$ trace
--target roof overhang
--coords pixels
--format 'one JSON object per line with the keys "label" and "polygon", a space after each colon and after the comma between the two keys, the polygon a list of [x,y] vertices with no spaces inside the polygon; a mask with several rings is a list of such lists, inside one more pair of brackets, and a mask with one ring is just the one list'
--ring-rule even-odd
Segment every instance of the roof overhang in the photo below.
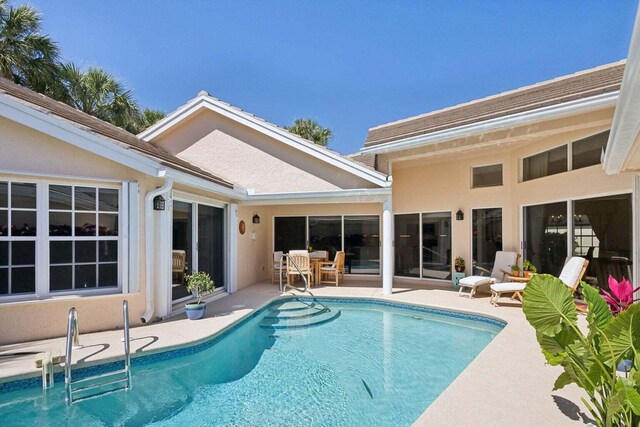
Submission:
{"label": "roof overhang", "polygon": [[455,139],[468,137],[501,130],[527,125],[546,120],[555,119],[615,106],[620,91],[607,93],[534,110],[449,129],[372,146],[361,149],[360,154],[383,154],[411,149]]}
{"label": "roof overhang", "polygon": [[85,130],[64,119],[48,114],[19,101],[4,93],[0,93],[0,116],[8,119],[100,156],[107,158],[148,175],[155,176],[164,176],[167,167],[141,154],[120,145],[116,141],[109,140],[105,137]]}
{"label": "roof overhang", "polygon": [[623,76],[619,100],[614,115],[611,131],[603,161],[603,168],[607,174],[615,174],[629,170],[628,165],[633,158],[640,165],[640,38],[640,8],[637,13],[629,49],[627,64]]}
{"label": "roof overhang", "polygon": [[378,186],[383,187],[389,186],[386,176],[382,174],[347,159],[333,152],[304,139],[296,136],[274,125],[245,112],[213,98],[209,95],[201,94],[137,136],[144,140],[150,141],[168,131],[177,124],[187,119],[203,109],[210,110],[259,132],[315,158],[319,159]]}
{"label": "roof overhang", "polygon": [[335,190],[327,191],[290,193],[280,193],[258,194],[249,195],[247,199],[238,203],[241,205],[251,206],[258,205],[290,205],[313,204],[354,203],[384,203],[391,195],[391,188],[383,188],[373,189],[368,188],[364,189]]}

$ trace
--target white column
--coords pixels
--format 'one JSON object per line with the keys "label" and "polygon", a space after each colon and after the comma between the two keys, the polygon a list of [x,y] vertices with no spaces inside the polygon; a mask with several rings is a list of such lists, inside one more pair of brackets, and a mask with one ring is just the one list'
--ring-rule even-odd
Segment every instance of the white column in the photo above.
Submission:
{"label": "white column", "polygon": [[382,225],[382,271],[383,295],[392,295],[393,277],[393,221],[392,198],[390,194],[383,204]]}
{"label": "white column", "polygon": [[226,291],[229,293],[233,293],[237,291],[237,270],[238,248],[237,234],[238,216],[238,211],[237,204],[229,203],[227,211],[227,237],[228,235],[227,255],[226,266],[227,264],[226,283]]}
{"label": "white column", "polygon": [[[632,203],[632,250],[632,271],[633,277],[631,281],[634,286],[638,286],[640,274],[640,238],[637,236],[640,231],[640,175],[636,175],[633,180]],[[636,298],[640,298],[640,290],[635,295]]]}

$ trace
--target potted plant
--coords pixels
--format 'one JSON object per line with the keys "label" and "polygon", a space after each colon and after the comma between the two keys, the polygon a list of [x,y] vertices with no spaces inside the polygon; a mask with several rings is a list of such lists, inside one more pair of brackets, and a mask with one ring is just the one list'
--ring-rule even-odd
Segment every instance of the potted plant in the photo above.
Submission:
{"label": "potted plant", "polygon": [[454,265],[455,271],[460,273],[465,271],[466,266],[464,258],[463,258],[459,256],[455,258]]}
{"label": "potted plant", "polygon": [[195,320],[202,318],[205,312],[206,304],[202,302],[203,295],[212,292],[214,289],[214,283],[208,273],[202,271],[198,271],[191,275],[186,276],[186,289],[193,294],[195,294],[198,299],[196,303],[187,303],[185,309],[188,319]]}
{"label": "potted plant", "polygon": [[522,268],[525,277],[529,277],[533,276],[533,274],[537,273],[537,269],[535,265],[532,264],[529,260],[525,260],[523,263],[523,268]]}
{"label": "potted plant", "polygon": [[520,277],[520,272],[521,271],[520,267],[516,264],[510,266],[512,274],[512,276]]}

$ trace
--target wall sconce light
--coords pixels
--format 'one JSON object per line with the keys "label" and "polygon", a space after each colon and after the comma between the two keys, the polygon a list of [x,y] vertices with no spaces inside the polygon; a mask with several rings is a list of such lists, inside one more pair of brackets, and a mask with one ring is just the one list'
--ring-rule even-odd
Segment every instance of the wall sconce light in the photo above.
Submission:
{"label": "wall sconce light", "polygon": [[253,216],[252,221],[255,224],[259,224],[260,222],[260,218],[258,214],[257,213]]}
{"label": "wall sconce light", "polygon": [[460,208],[456,213],[456,220],[463,220],[464,218],[464,214],[462,210]]}
{"label": "wall sconce light", "polygon": [[164,211],[165,209],[165,200],[160,194],[153,199],[153,209],[159,211]]}

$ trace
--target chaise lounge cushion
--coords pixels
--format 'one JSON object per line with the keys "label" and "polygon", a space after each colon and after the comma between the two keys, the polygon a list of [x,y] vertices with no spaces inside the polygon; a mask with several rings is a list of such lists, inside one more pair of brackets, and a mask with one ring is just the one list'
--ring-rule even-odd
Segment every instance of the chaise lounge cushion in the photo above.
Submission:
{"label": "chaise lounge cushion", "polygon": [[493,283],[496,281],[490,277],[484,276],[469,276],[461,279],[460,278],[459,285],[469,287],[475,287],[481,285]]}
{"label": "chaise lounge cushion", "polygon": [[519,292],[524,290],[526,286],[526,283],[507,282],[501,283],[491,285],[491,290],[497,293],[504,292]]}

